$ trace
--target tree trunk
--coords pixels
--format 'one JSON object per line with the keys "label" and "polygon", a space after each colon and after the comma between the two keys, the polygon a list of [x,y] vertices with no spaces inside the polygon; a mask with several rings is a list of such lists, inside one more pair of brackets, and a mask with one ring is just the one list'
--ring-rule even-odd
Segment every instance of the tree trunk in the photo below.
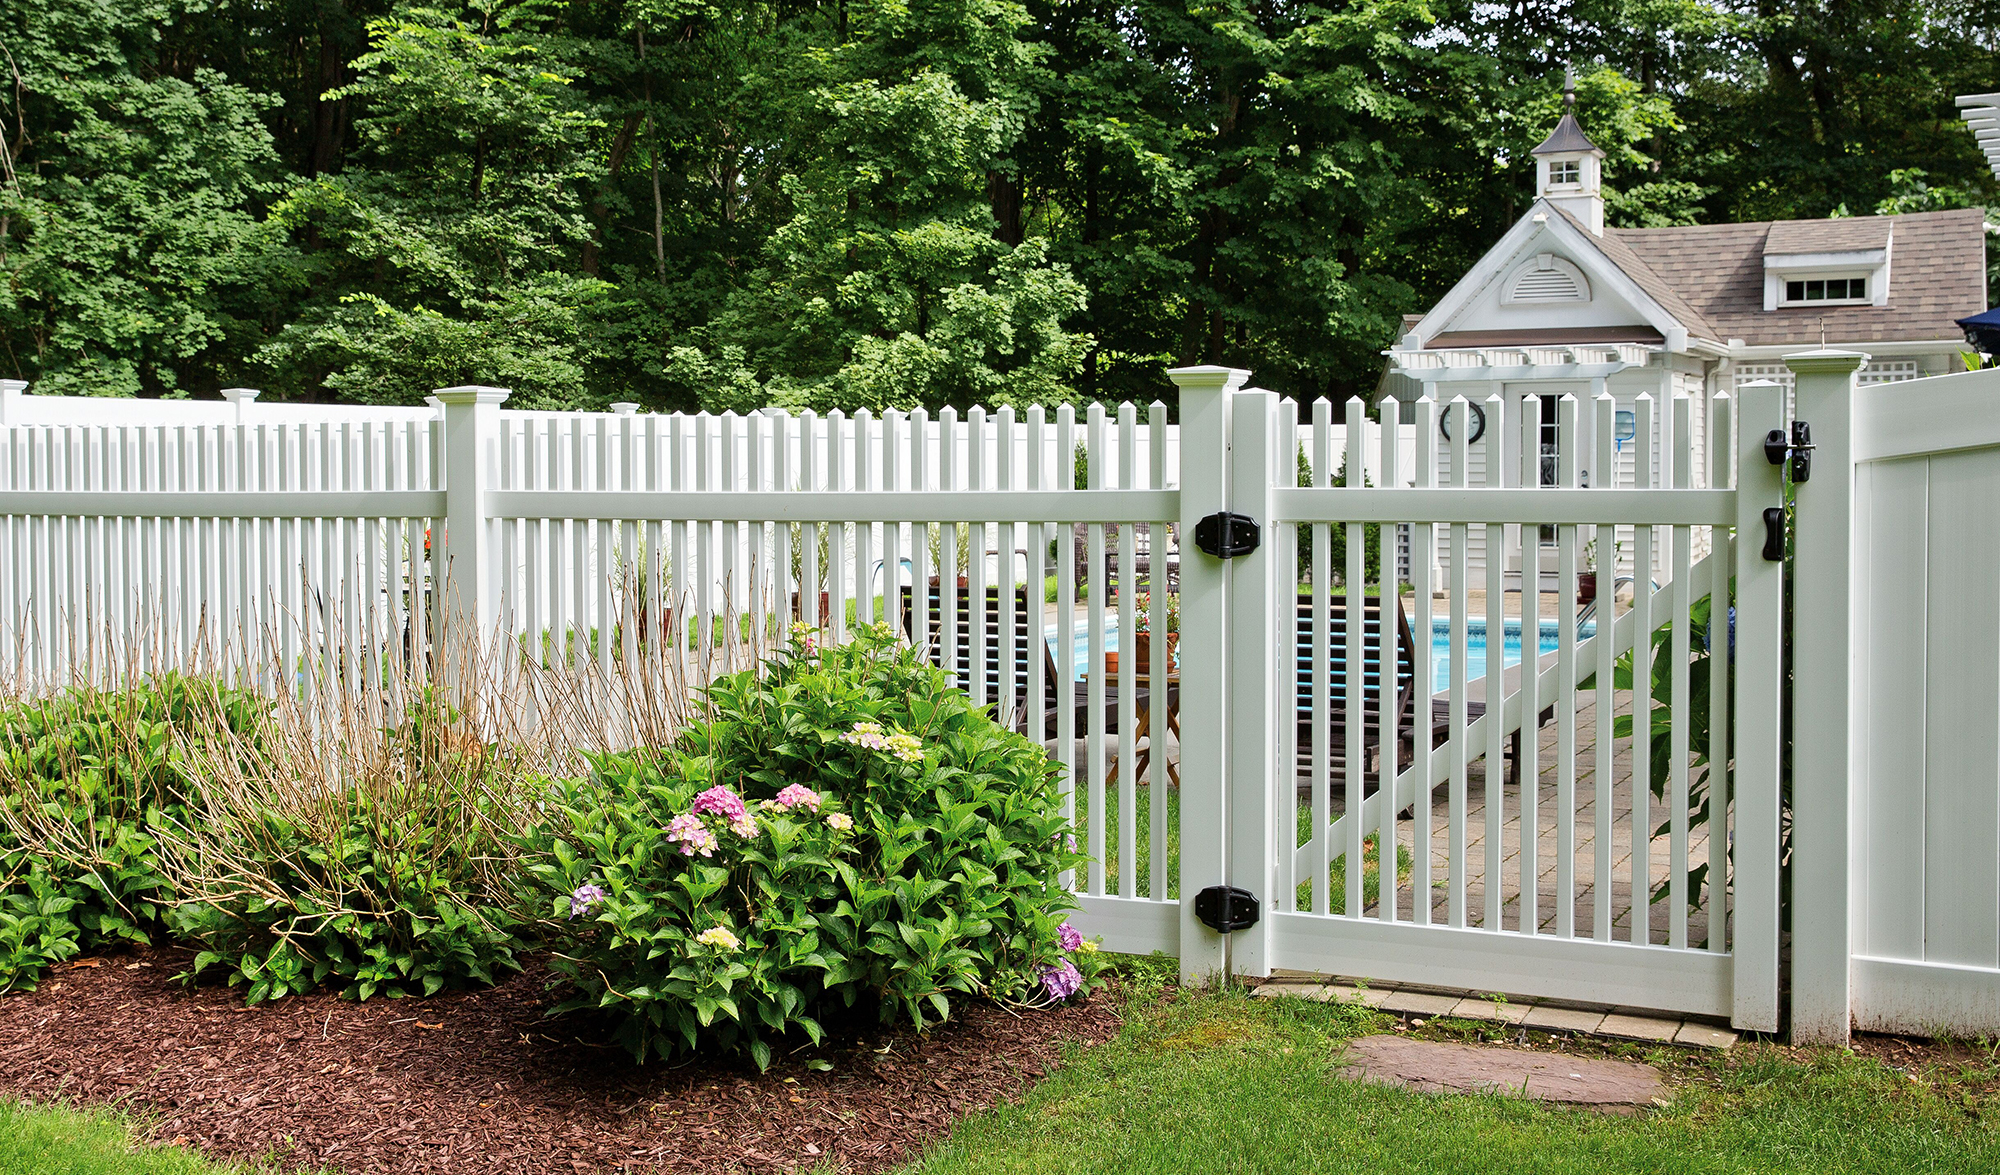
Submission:
{"label": "tree trunk", "polygon": [[[345,99],[328,100],[326,94],[339,88],[345,79],[346,60],[335,31],[323,18],[318,31],[319,56],[314,104],[313,139],[309,163],[309,175],[316,176],[330,174],[339,170],[344,148],[344,138],[347,127],[347,104]],[[329,17],[345,17],[344,10],[337,7]]]}
{"label": "tree trunk", "polygon": [[585,242],[582,257],[582,269],[589,276],[596,277],[599,273],[604,220],[609,212],[606,196],[611,186],[616,183],[624,162],[635,139],[637,130],[644,116],[636,111],[628,114],[612,144],[605,183],[600,186],[598,198],[591,205],[592,236]]}
{"label": "tree trunk", "polygon": [[1021,192],[1018,180],[998,170],[988,172],[989,201],[996,224],[996,237],[1010,246],[1019,246],[1023,239]]}

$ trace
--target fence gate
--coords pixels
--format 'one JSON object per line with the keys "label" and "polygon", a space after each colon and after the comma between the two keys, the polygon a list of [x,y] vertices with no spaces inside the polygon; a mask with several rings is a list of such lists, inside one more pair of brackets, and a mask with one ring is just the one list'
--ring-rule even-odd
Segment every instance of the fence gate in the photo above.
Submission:
{"label": "fence gate", "polygon": [[[1280,968],[1726,1017],[1742,1029],[1776,1030],[1778,1007],[1779,737],[1783,563],[1768,556],[1767,526],[1782,550],[1782,471],[1766,459],[1766,434],[1784,426],[1782,388],[1761,383],[1715,399],[1699,432],[1691,400],[1639,398],[1634,484],[1617,484],[1610,396],[1566,397],[1511,421],[1500,396],[1486,401],[1483,437],[1447,428],[1449,483],[1441,484],[1436,442],[1419,441],[1411,470],[1385,445],[1383,486],[1330,486],[1332,469],[1364,467],[1363,403],[1349,402],[1338,452],[1331,404],[1320,401],[1306,434],[1315,485],[1295,487],[1296,406],[1268,392],[1238,390],[1245,374],[1207,367],[1173,373],[1182,390],[1184,526],[1214,510],[1248,516],[1260,526],[1255,550],[1225,558],[1186,551],[1182,569],[1182,894],[1225,885],[1257,899],[1261,916],[1226,942],[1185,903],[1183,970],[1263,975]],[[1438,438],[1438,413],[1469,419],[1465,403],[1412,405],[1417,437]],[[1555,485],[1541,486],[1541,439],[1549,422],[1558,434]],[[1403,581],[1395,557],[1399,527],[1438,558],[1411,558]],[[1618,568],[1647,568],[1630,599],[1616,602]],[[1694,484],[1690,446],[1705,436],[1709,486]],[[1384,401],[1381,436],[1395,437],[1399,405]],[[1488,484],[1467,484],[1479,447]]]}

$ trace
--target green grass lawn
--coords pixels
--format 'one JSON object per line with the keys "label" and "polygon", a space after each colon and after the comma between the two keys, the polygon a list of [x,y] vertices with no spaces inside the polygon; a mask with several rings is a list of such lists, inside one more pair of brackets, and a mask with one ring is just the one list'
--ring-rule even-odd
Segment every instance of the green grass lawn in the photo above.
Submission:
{"label": "green grass lawn", "polygon": [[[1342,1041],[1380,1028],[1382,1019],[1359,1006],[1324,1005],[1296,999],[1252,1000],[1241,991],[1187,993],[1162,1003],[1158,979],[1136,982],[1126,1025],[1118,1039],[1096,1049],[1071,1051],[1065,1066],[1020,1103],[966,1118],[906,1175],[979,1175],[1131,1172],[1272,1175],[1462,1172],[1483,1175],[1604,1175],[1611,1172],[1707,1173],[1992,1172],[2000,1169],[2000,1104],[1942,1081],[1916,1081],[1869,1060],[1838,1052],[1807,1054],[1802,1062],[1772,1047],[1744,1046],[1724,1055],[1662,1050],[1649,1056],[1669,1069],[1680,1088],[1670,1108],[1627,1118],[1549,1107],[1502,1095],[1426,1095],[1338,1080],[1333,1059]],[[1477,1035],[1473,1026],[1433,1021],[1439,1034]]]}
{"label": "green grass lawn", "polygon": [[150,1148],[136,1142],[124,1120],[110,1113],[47,1105],[27,1106],[0,1098],[0,1175],[247,1175],[267,1168],[211,1164],[185,1148],[175,1147]]}

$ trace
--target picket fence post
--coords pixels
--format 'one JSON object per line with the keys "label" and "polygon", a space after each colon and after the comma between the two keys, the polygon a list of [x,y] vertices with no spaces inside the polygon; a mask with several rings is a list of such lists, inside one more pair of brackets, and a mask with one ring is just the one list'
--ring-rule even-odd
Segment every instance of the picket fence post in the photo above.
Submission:
{"label": "picket fence post", "polygon": [[1222,563],[1229,578],[1228,705],[1224,721],[1228,728],[1228,884],[1255,894],[1263,915],[1255,925],[1231,934],[1231,973],[1262,978],[1270,976],[1273,915],[1292,904],[1276,892],[1278,834],[1296,835],[1283,818],[1295,818],[1294,766],[1281,762],[1278,699],[1275,687],[1277,657],[1292,652],[1289,628],[1297,622],[1291,607],[1278,607],[1280,585],[1290,596],[1294,581],[1277,557],[1292,546],[1281,542],[1271,516],[1273,482],[1280,471],[1293,476],[1296,426],[1281,444],[1277,394],[1260,389],[1238,392],[1232,406],[1229,510],[1255,519],[1262,537],[1255,550]]}
{"label": "picket fence post", "polygon": [[[1717,610],[1710,613],[1711,633],[1720,624],[1729,635],[1728,653],[1735,665],[1733,896],[1729,940],[1732,957],[1732,1024],[1741,1029],[1774,1033],[1779,1025],[1779,1001],[1782,658],[1784,563],[1763,558],[1764,510],[1783,506],[1783,471],[1767,461],[1763,447],[1769,431],[1784,428],[1784,389],[1772,381],[1756,381],[1740,387],[1736,403],[1736,483],[1735,618],[1725,621]],[[1728,485],[1727,454],[1719,450],[1709,476],[1711,486]],[[1721,787],[1711,781],[1711,837],[1727,825],[1715,817]],[[1711,885],[1711,909],[1721,908],[1720,890]],[[1720,933],[1714,915],[1709,935]]]}
{"label": "picket fence post", "polygon": [[1854,351],[1818,350],[1785,358],[1796,377],[1795,419],[1808,422],[1815,447],[1811,480],[1795,489],[1792,740],[1792,975],[1791,1034],[1793,1042],[1843,1044],[1849,1040],[1851,934],[1850,861],[1851,765],[1854,753],[1853,624],[1854,479],[1851,426],[1857,372],[1869,356]]}
{"label": "picket fence post", "polygon": [[435,395],[443,407],[444,495],[442,647],[446,685],[455,694],[461,693],[492,635],[498,612],[495,545],[488,533],[485,494],[492,487],[497,447],[499,406],[511,395],[509,389],[473,385],[439,389]]}
{"label": "picket fence post", "polygon": [[19,423],[17,411],[19,402],[29,385],[28,381],[13,379],[0,379],[0,429]]}
{"label": "picket fence post", "polygon": [[1180,926],[1179,951],[1182,980],[1196,984],[1224,975],[1227,959],[1224,939],[1194,917],[1194,896],[1206,887],[1228,883],[1228,685],[1226,679],[1230,578],[1228,564],[1199,553],[1194,546],[1195,527],[1201,518],[1229,508],[1230,430],[1234,395],[1248,380],[1249,372],[1216,366],[1197,366],[1168,371],[1179,390],[1180,456],[1180,659],[1182,664],[1180,762],[1181,852],[1179,862]]}

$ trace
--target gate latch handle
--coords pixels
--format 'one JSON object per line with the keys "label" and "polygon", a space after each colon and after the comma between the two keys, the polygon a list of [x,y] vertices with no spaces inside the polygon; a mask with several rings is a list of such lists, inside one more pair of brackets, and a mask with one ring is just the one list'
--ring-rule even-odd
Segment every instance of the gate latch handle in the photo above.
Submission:
{"label": "gate latch handle", "polygon": [[1766,527],[1766,535],[1762,556],[1766,561],[1782,562],[1785,554],[1785,529],[1784,510],[1778,506],[1763,510],[1763,516]]}
{"label": "gate latch handle", "polygon": [[1789,457],[1791,464],[1791,476],[1794,484],[1803,484],[1810,480],[1814,445],[1810,438],[1810,424],[1805,421],[1793,421],[1789,438],[1783,429],[1770,430],[1764,442],[1765,452],[1770,465],[1782,465]]}

